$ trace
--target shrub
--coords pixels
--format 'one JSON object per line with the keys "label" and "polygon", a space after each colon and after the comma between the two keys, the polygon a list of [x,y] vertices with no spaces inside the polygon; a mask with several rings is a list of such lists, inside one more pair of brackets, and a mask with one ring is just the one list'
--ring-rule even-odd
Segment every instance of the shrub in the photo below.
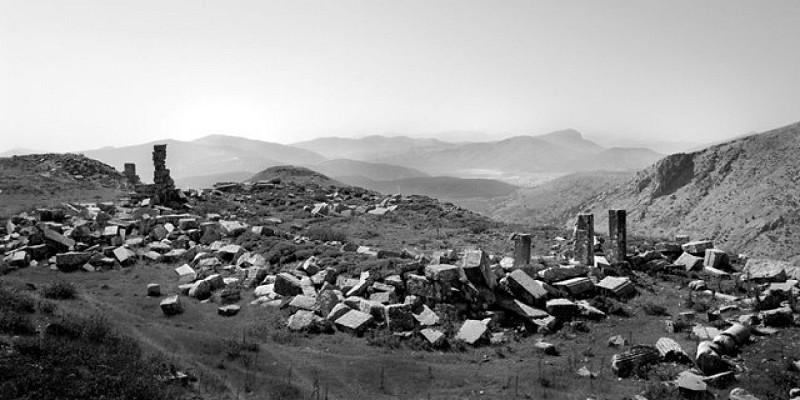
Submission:
{"label": "shrub", "polygon": [[73,284],[69,282],[65,281],[60,281],[49,285],[44,288],[43,293],[46,298],[61,300],[68,299],[72,299],[77,297],[77,290]]}
{"label": "shrub", "polygon": [[177,397],[177,389],[168,385],[161,377],[170,376],[170,371],[162,360],[145,355],[134,340],[118,333],[101,317],[85,318],[69,314],[58,320],[43,337],[32,337],[15,340],[14,347],[17,351],[12,353],[0,353],[0,374],[3,378],[2,391],[4,398],[31,398],[52,399],[59,398],[106,399],[115,398],[124,399],[151,400]]}
{"label": "shrub", "polygon": [[343,242],[347,241],[347,237],[345,233],[337,230],[335,230],[329,227],[314,226],[309,228],[306,233],[306,236],[313,240],[328,241],[334,241]]}
{"label": "shrub", "polygon": [[8,312],[19,313],[33,313],[35,310],[35,301],[29,295],[4,287],[0,287],[0,310]]}
{"label": "shrub", "polygon": [[29,316],[12,312],[4,312],[0,314],[0,332],[15,335],[28,335],[36,333],[36,329]]}
{"label": "shrub", "polygon": [[654,316],[668,316],[669,314],[667,310],[664,306],[650,302],[647,302],[641,306],[644,311],[647,315]]}

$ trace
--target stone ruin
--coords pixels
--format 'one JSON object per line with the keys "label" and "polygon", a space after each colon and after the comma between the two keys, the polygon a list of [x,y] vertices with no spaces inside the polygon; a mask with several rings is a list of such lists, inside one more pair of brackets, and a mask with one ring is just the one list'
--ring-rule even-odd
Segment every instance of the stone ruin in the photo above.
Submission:
{"label": "stone ruin", "polygon": [[141,183],[140,177],[136,173],[136,167],[135,163],[124,163],[124,170],[123,174],[132,184],[136,185]]}
{"label": "stone ruin", "polygon": [[179,208],[186,200],[181,191],[175,187],[174,181],[170,175],[170,170],[166,168],[166,144],[153,145],[152,159],[154,166],[154,171],[153,184],[149,185],[142,184],[138,175],[136,175],[136,167],[134,163],[126,163],[125,166],[124,174],[130,181],[136,185],[136,190],[138,197],[150,199],[150,205],[162,205],[175,208]]}

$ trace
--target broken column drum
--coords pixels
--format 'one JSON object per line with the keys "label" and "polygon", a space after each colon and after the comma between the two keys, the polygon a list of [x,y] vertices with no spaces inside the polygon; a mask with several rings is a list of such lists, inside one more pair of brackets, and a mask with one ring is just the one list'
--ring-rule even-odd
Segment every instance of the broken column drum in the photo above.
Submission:
{"label": "broken column drum", "polygon": [[626,210],[608,210],[609,216],[608,215],[609,226],[609,243],[605,253],[608,261],[612,263],[617,263],[625,261],[627,244],[626,231]]}
{"label": "broken column drum", "polygon": [[575,233],[575,260],[586,266],[594,266],[594,214],[578,214]]}
{"label": "broken column drum", "polygon": [[531,242],[531,234],[518,234],[515,239],[514,258],[514,262],[515,266],[519,266],[526,265],[530,264]]}

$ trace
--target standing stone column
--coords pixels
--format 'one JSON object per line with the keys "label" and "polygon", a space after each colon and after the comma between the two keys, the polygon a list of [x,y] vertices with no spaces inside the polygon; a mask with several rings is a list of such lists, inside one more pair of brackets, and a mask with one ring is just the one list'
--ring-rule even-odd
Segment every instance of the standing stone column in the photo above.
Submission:
{"label": "standing stone column", "polygon": [[626,210],[608,210],[609,232],[609,243],[606,252],[606,257],[609,262],[613,264],[614,263],[624,262],[625,260],[627,248],[626,225]]}
{"label": "standing stone column", "polygon": [[521,266],[530,264],[531,240],[531,234],[517,234],[515,239],[514,258],[514,266]]}
{"label": "standing stone column", "polygon": [[575,259],[582,264],[588,266],[594,266],[594,214],[579,214],[577,220],[575,234]]}
{"label": "standing stone column", "polygon": [[174,182],[170,176],[170,170],[166,168],[166,144],[154,145],[153,150],[152,157],[154,165],[154,182],[155,192],[157,200],[156,203],[165,204],[170,200],[175,189]]}

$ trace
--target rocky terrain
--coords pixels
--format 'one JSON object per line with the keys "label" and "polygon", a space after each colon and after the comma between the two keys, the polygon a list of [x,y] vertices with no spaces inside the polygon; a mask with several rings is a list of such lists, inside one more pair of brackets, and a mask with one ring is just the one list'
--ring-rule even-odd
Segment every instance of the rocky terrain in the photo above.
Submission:
{"label": "rocky terrain", "polygon": [[[181,209],[154,205],[151,199],[134,196],[106,202],[71,202],[8,216],[3,225],[2,306],[0,372],[11,379],[2,393],[33,392],[50,399],[52,384],[23,371],[40,364],[56,369],[58,347],[94,354],[101,359],[85,359],[52,375],[69,383],[58,387],[82,398],[98,398],[102,379],[126,383],[112,387],[115,393],[141,393],[130,398],[190,397],[211,398],[588,398],[709,398],[715,395],[734,399],[785,398],[800,382],[795,361],[800,360],[795,324],[798,268],[782,260],[743,257],[715,246],[715,241],[692,241],[684,234],[658,242],[632,235],[626,240],[625,213],[618,212],[610,231],[587,214],[579,215],[576,232],[501,224],[448,203],[422,196],[387,195],[344,185],[307,169],[276,166],[245,183],[220,184],[210,191],[186,191]],[[123,373],[141,362],[140,353],[161,358],[135,380]],[[106,354],[122,353],[122,370],[104,369]],[[137,351],[118,351],[124,343]],[[76,367],[82,378],[68,374]],[[595,213],[598,221],[609,213]]]}
{"label": "rocky terrain", "polygon": [[800,146],[800,124],[793,124],[779,129],[721,144],[693,153],[671,155],[640,172],[628,182],[606,190],[595,198],[581,205],[581,209],[599,210],[611,208],[629,209],[631,230],[643,235],[666,236],[683,233],[698,237],[716,238],[722,247],[732,251],[739,251],[752,256],[767,256],[796,261],[800,260],[800,242],[798,212],[800,197],[795,189],[800,179],[800,165],[795,158]]}

